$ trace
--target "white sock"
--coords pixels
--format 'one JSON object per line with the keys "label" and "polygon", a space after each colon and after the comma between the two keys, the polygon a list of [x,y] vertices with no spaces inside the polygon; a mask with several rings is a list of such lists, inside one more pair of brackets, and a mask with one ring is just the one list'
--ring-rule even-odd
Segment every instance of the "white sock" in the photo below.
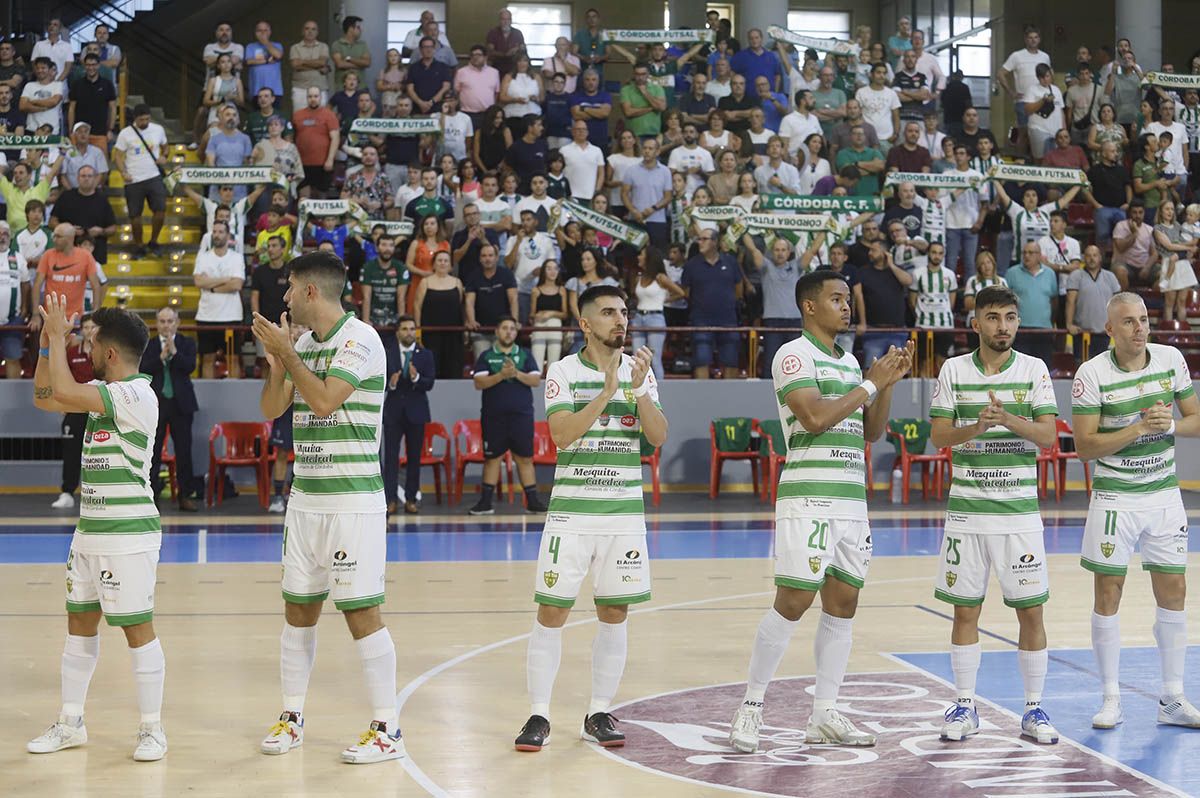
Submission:
{"label": "white sock", "polygon": [[136,684],[137,698],[141,723],[159,723],[161,719],[161,710],[165,677],[165,657],[159,639],[155,639],[139,648],[130,649]]}
{"label": "white sock", "polygon": [[280,642],[280,668],[284,711],[302,714],[310,676],[315,662],[317,647],[317,626],[298,627],[285,623]]}
{"label": "white sock", "polygon": [[1183,692],[1183,679],[1186,650],[1186,616],[1184,611],[1176,611],[1158,607],[1156,611],[1156,621],[1153,630],[1160,654],[1162,674],[1162,695],[1164,699],[1179,697]]}
{"label": "white sock", "polygon": [[1091,630],[1092,646],[1103,687],[1103,697],[1119,696],[1120,625],[1118,615],[1105,616],[1093,612],[1091,616]]}
{"label": "white sock", "polygon": [[1040,705],[1048,667],[1048,649],[1044,649],[1036,651],[1018,650],[1018,662],[1024,685],[1026,709],[1032,709]]}
{"label": "white sock", "polygon": [[814,653],[816,664],[816,673],[813,712],[814,716],[819,717],[834,708],[840,687],[844,679],[852,644],[852,634],[853,618],[839,618],[822,611],[814,641]]}
{"label": "white sock", "polygon": [[981,644],[977,642],[969,645],[951,645],[950,657],[956,690],[958,704],[974,704],[977,676],[981,661]]}
{"label": "white sock", "polygon": [[561,658],[562,636],[562,629],[543,626],[535,619],[527,650],[527,688],[531,704],[531,715],[539,715],[549,720],[550,705],[553,688]]}
{"label": "white sock", "polygon": [[593,642],[592,663],[592,694],[588,712],[588,716],[600,712],[607,712],[617,691],[625,666],[627,654],[627,621],[616,624],[599,622],[597,632]]}
{"label": "white sock", "polygon": [[64,645],[61,668],[62,715],[72,721],[82,719],[87,692],[98,661],[99,645],[99,635],[88,637],[68,634]]}
{"label": "white sock", "polygon": [[388,629],[384,627],[369,635],[356,641],[372,709],[373,720],[386,722],[388,733],[395,735],[397,729],[396,708],[396,653],[394,644]]}
{"label": "white sock", "polygon": [[750,660],[748,681],[744,702],[761,706],[764,702],[765,692],[785,654],[798,621],[789,621],[771,607],[764,615],[758,627]]}

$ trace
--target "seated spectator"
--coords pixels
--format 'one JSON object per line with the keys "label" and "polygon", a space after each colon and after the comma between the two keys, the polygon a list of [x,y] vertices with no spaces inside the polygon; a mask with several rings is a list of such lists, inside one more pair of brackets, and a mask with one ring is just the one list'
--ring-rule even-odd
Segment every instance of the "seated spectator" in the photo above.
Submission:
{"label": "seated spectator", "polygon": [[879,150],[879,140],[873,126],[863,118],[860,104],[857,99],[849,98],[846,104],[846,116],[844,120],[834,126],[832,134],[829,139],[830,157],[836,160],[838,153],[851,145],[852,130],[856,126],[863,126],[865,138],[864,142],[867,147]]}
{"label": "seated spectator", "polygon": [[903,123],[903,138],[899,145],[891,148],[888,152],[885,162],[885,169],[889,172],[930,172],[932,168],[931,153],[918,143],[920,139],[920,123],[910,120]]}
{"label": "seated spectator", "polygon": [[817,180],[813,185],[810,193],[815,196],[829,196],[834,194],[835,190],[841,189],[845,196],[852,194],[861,177],[862,173],[857,166],[850,164],[840,168],[837,173],[824,176]]}
{"label": "seated spectator", "polygon": [[769,140],[767,147],[767,162],[754,169],[754,177],[761,191],[766,194],[800,194],[800,174],[794,165],[783,161],[784,146],[783,139],[777,135]]}
{"label": "seated spectator", "polygon": [[955,170],[957,163],[955,157],[955,150],[956,144],[954,140],[949,138],[944,138],[941,142],[941,155],[932,161],[931,169],[934,174],[941,174]]}
{"label": "seated spectator", "polygon": [[1055,136],[1055,147],[1047,151],[1043,159],[1043,165],[1047,166],[1078,169],[1086,172],[1090,166],[1090,162],[1080,146],[1072,143],[1070,131],[1061,128]]}
{"label": "seated spectator", "polygon": [[99,174],[91,165],[85,164],[77,169],[77,186],[63,192],[55,203],[50,226],[63,222],[70,223],[90,237],[93,243],[93,257],[100,266],[107,264],[107,240],[116,230],[116,220],[110,203],[104,192],[99,190]]}
{"label": "seated spectator", "polygon": [[[334,253],[341,259],[345,260],[345,242],[351,235],[351,231],[344,217],[336,215],[326,215],[317,217],[310,217],[309,223],[312,227],[310,236],[319,247],[326,243],[330,245]],[[303,230],[298,234],[304,234]]]}
{"label": "seated spectator", "polygon": [[98,177],[99,185],[106,185],[109,166],[103,150],[91,143],[90,128],[87,122],[82,121],[74,123],[70,141],[73,146],[63,157],[63,165],[60,175],[60,182],[63,188],[68,189],[79,186],[78,176],[79,170],[85,166],[90,167]]}
{"label": "seated spectator", "polygon": [[969,107],[963,113],[961,121],[961,130],[954,135],[955,140],[967,146],[970,157],[975,158],[979,156],[978,142],[982,138],[987,138],[994,143],[996,139],[994,135],[989,129],[983,128],[979,125],[979,111],[973,107]]}
{"label": "seated spectator", "polygon": [[84,75],[70,84],[67,120],[73,138],[77,123],[83,122],[88,125],[93,145],[106,153],[109,144],[115,137],[117,94],[112,81],[101,76],[99,54],[88,54],[83,59]]}
{"label": "seated spectator", "polygon": [[26,114],[26,130],[35,130],[44,125],[49,126],[51,135],[58,135],[61,129],[62,107],[64,96],[64,84],[56,78],[53,61],[45,56],[34,59],[34,70],[35,80],[24,85],[20,101],[20,110]]}
{"label": "seated spectator", "polygon": [[822,133],[821,119],[815,111],[816,101],[814,94],[805,88],[794,93],[795,110],[783,116],[777,129],[780,137],[784,140],[788,158],[798,166],[804,165],[807,152],[805,142],[811,135]]}
{"label": "seated spectator", "polygon": [[[824,178],[832,176],[832,169],[830,163],[825,156],[825,141],[822,135],[815,133],[808,135],[804,143],[804,151],[806,155],[800,173],[800,194],[808,195],[813,193],[817,184]],[[855,166],[854,177],[852,185],[857,182],[857,169]],[[832,185],[829,190],[832,191]]]}
{"label": "seated spectator", "polygon": [[348,131],[350,122],[357,117],[359,105],[359,96],[364,93],[360,88],[360,81],[359,74],[353,70],[343,76],[342,88],[330,98],[329,105],[339,120],[341,133],[343,138]]}
{"label": "seated spectator", "polygon": [[725,57],[719,57],[711,64],[711,74],[708,79],[704,90],[715,99],[717,103],[732,92],[731,82],[734,75],[729,62]]}
{"label": "seated spectator", "polygon": [[861,175],[854,189],[854,196],[873,196],[878,194],[880,190],[879,174],[885,170],[885,158],[879,150],[867,147],[865,127],[858,125],[851,130],[850,146],[837,152],[836,165],[839,172],[848,165],[856,166]]}
{"label": "seated spectator", "polygon": [[[424,23],[422,31],[424,37],[434,39],[435,47],[433,56],[434,60],[443,64],[452,71],[458,67],[457,56],[445,35],[441,32],[439,23],[435,19]],[[415,57],[409,60],[416,61]]]}
{"label": "seated spectator", "polygon": [[328,45],[318,40],[319,28],[318,23],[309,19],[302,26],[302,40],[290,46],[288,56],[291,69],[291,98],[293,110],[300,110],[307,105],[308,88],[317,88],[321,94],[320,105],[327,105],[329,90],[329,75],[332,70]]}
{"label": "seated spectator", "polygon": [[761,101],[747,93],[747,81],[745,77],[735,74],[730,81],[731,90],[729,94],[719,99],[717,105],[724,115],[725,126],[734,134],[740,136],[748,129],[750,113],[752,109],[761,107]]}
{"label": "seated spectator", "polygon": [[14,44],[10,41],[0,41],[0,85],[6,86],[13,92],[14,96],[19,96],[26,79],[26,72],[23,64],[17,59]]}
{"label": "seated spectator", "polygon": [[[424,30],[429,22],[436,22],[436,18],[433,12],[427,9],[420,13],[418,25],[406,34],[402,48],[402,54],[404,58],[408,59],[418,52],[420,39],[427,35]],[[438,38],[439,45],[449,46],[449,42],[444,33],[439,33]]]}
{"label": "seated spectator", "polygon": [[714,156],[716,160],[716,170],[708,179],[705,184],[712,197],[715,204],[727,204],[738,193],[740,173],[736,170],[738,166],[736,153],[731,149],[719,149],[718,154]]}
{"label": "seated spectator", "polygon": [[718,157],[721,151],[728,150],[738,153],[742,148],[741,138],[726,128],[726,111],[719,109],[715,109],[709,113],[707,129],[702,132],[699,140],[700,146],[709,151],[714,157]]}

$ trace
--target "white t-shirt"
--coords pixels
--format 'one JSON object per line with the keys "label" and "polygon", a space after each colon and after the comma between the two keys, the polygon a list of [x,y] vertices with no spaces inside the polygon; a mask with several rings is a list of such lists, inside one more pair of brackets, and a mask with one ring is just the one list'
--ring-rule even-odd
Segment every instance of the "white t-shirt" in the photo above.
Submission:
{"label": "white t-shirt", "polygon": [[[618,183],[623,182],[626,171],[630,168],[642,162],[641,155],[625,155],[621,153],[609,155],[607,163],[612,168],[612,181]],[[609,200],[610,206],[623,207],[620,187],[610,189]],[[573,186],[573,180],[569,179]]]}
{"label": "white t-shirt", "polygon": [[1146,125],[1144,131],[1159,136],[1164,132],[1170,132],[1173,138],[1170,151],[1164,152],[1160,149],[1169,169],[1181,170],[1185,149],[1188,145],[1188,132],[1186,126],[1179,121],[1175,121],[1169,126],[1164,125],[1160,122],[1153,122]]}
{"label": "white t-shirt", "polygon": [[[240,292],[218,293],[208,289],[201,289],[200,299],[195,317],[196,321],[215,322],[229,322],[240,323],[243,319],[243,308]],[[245,264],[244,257],[231,248],[227,248],[224,256],[219,256],[212,250],[197,254],[193,274],[224,279],[245,277]]]}
{"label": "white t-shirt", "polygon": [[861,107],[864,120],[873,126],[880,141],[890,139],[896,132],[893,125],[892,111],[900,109],[901,105],[898,95],[891,87],[885,87],[877,91],[868,86],[857,89],[855,96]]}
{"label": "white t-shirt", "polygon": [[603,167],[605,161],[602,150],[589,142],[582,149],[573,141],[560,149],[565,165],[564,171],[572,192],[572,198],[590,202],[597,190],[597,170]]}
{"label": "white t-shirt", "polygon": [[55,76],[62,74],[64,67],[74,61],[73,49],[71,43],[60,37],[57,43],[52,44],[47,38],[37,42],[32,49],[30,60],[31,65],[38,57],[45,57],[51,59],[55,65]]}
{"label": "white t-shirt", "polygon": [[[521,238],[516,263],[512,270],[517,281],[519,293],[531,293],[534,287],[537,271],[546,260],[554,256],[555,248],[553,239],[547,233],[537,232],[533,237]],[[518,236],[515,232],[509,238],[505,251],[506,257],[518,243]]]}
{"label": "white t-shirt", "polygon": [[0,261],[0,323],[6,323],[15,316],[20,306],[20,297],[23,284],[30,282],[30,276],[26,261],[19,249],[13,249],[6,253],[7,257]]}
{"label": "white t-shirt", "polygon": [[[967,188],[959,192],[949,191],[950,202],[946,210],[946,229],[967,229],[973,226],[978,219],[980,207],[980,193],[978,189]],[[982,183],[982,174],[976,170],[968,168],[965,172],[956,169],[945,173],[961,177],[977,177]]]}
{"label": "white t-shirt", "polygon": [[1029,103],[1043,99],[1049,94],[1053,96],[1054,109],[1048,117],[1036,112],[1028,114],[1028,127],[1039,132],[1054,134],[1064,126],[1064,120],[1063,111],[1065,107],[1065,101],[1059,88],[1055,84],[1045,88],[1039,84],[1032,87],[1027,93],[1022,96],[1022,102]]}
{"label": "white t-shirt", "polygon": [[1058,272],[1059,294],[1065,296],[1067,291],[1066,282],[1069,275],[1060,271],[1059,268],[1070,263],[1082,261],[1080,242],[1071,236],[1064,236],[1063,241],[1057,241],[1050,235],[1046,235],[1038,239],[1037,243],[1047,266]]}
{"label": "white t-shirt", "polygon": [[473,123],[468,115],[460,111],[454,115],[444,117],[442,134],[443,152],[451,154],[459,161],[467,157],[466,148],[466,140],[474,134]]}
{"label": "white t-shirt", "polygon": [[[782,118],[779,128],[779,135],[787,139],[787,151],[793,162],[797,160],[796,154],[804,145],[805,140],[813,133],[822,134],[820,122],[816,115],[812,113],[803,115],[796,111],[792,111]],[[798,160],[803,161],[804,157]]]}
{"label": "white t-shirt", "polygon": [[167,143],[165,131],[161,125],[151,122],[145,130],[134,130],[132,125],[121,130],[113,147],[125,153],[125,162],[126,168],[135,183],[152,179],[160,174],[156,161]]}
{"label": "white t-shirt", "polygon": [[21,254],[28,264],[34,264],[44,254],[52,239],[52,232],[48,226],[43,225],[32,232],[26,227],[16,234],[16,243]]}
{"label": "white t-shirt", "polygon": [[[59,104],[52,108],[33,112],[27,114],[25,128],[28,133],[33,134],[38,127],[47,124],[51,125],[51,135],[58,135],[61,131],[62,105],[61,99]],[[54,96],[64,97],[64,83],[57,81],[42,84],[32,80],[24,86],[20,97],[33,99],[44,100]]]}
{"label": "white t-shirt", "polygon": [[1010,54],[1001,67],[1013,73],[1016,97],[1023,97],[1032,89],[1037,88],[1036,68],[1038,64],[1051,65],[1051,60],[1048,54],[1039,50],[1034,54],[1023,48]]}
{"label": "white t-shirt", "polygon": [[708,150],[698,146],[690,149],[682,146],[672,150],[668,160],[668,166],[672,172],[682,172],[693,167],[700,167],[701,174],[687,174],[687,191],[689,195],[706,182],[705,175],[713,172],[715,168],[711,154]]}

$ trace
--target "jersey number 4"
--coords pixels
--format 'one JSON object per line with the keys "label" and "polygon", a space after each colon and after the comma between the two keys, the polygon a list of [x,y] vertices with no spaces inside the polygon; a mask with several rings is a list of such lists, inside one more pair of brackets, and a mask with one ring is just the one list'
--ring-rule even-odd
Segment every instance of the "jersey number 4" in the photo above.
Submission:
{"label": "jersey number 4", "polygon": [[557,564],[561,542],[561,537],[555,536],[550,536],[548,546],[548,551],[552,556],[552,563]]}

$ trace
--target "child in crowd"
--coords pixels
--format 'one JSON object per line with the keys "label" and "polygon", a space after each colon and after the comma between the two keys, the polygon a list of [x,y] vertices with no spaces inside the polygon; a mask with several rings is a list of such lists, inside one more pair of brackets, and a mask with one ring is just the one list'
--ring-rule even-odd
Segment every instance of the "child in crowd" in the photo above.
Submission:
{"label": "child in crowd", "polygon": [[286,213],[286,207],[281,205],[274,205],[267,212],[267,229],[258,233],[256,238],[255,249],[258,261],[261,265],[267,263],[269,259],[267,253],[267,243],[272,237],[279,236],[285,240],[285,251],[290,251],[293,244],[293,231],[291,225],[285,221]]}
{"label": "child in crowd", "polygon": [[261,232],[267,228],[269,208],[275,206],[283,206],[286,211],[282,220],[294,228],[298,220],[291,212],[291,199],[288,191],[277,187],[272,190],[270,204],[267,209],[260,213],[255,223],[255,233]]}
{"label": "child in crowd", "polygon": [[45,205],[39,200],[33,199],[26,202],[25,208],[26,228],[17,233],[15,241],[20,253],[25,259],[30,272],[35,272],[40,258],[52,242],[52,231],[45,223]]}
{"label": "child in crowd", "polygon": [[1188,172],[1182,161],[1181,151],[1173,146],[1173,135],[1170,131],[1164,130],[1159,135],[1159,148],[1161,169],[1170,186],[1170,199],[1177,204],[1181,202],[1180,191],[1186,188]]}
{"label": "child in crowd", "polygon": [[547,154],[548,184],[547,195],[557,200],[571,197],[571,189],[567,178],[564,173],[565,161],[560,152],[556,150],[552,150]]}
{"label": "child in crowd", "polygon": [[337,215],[319,216],[319,222],[312,222],[313,226],[311,238],[317,242],[318,248],[324,241],[332,244],[334,253],[341,259],[345,259],[345,242],[350,234],[350,230],[343,216]]}
{"label": "child in crowd", "polygon": [[523,198],[517,191],[519,183],[517,176],[512,172],[507,172],[502,180],[501,191],[497,198],[509,204],[509,214],[516,219],[520,218],[515,212],[516,205]]}

